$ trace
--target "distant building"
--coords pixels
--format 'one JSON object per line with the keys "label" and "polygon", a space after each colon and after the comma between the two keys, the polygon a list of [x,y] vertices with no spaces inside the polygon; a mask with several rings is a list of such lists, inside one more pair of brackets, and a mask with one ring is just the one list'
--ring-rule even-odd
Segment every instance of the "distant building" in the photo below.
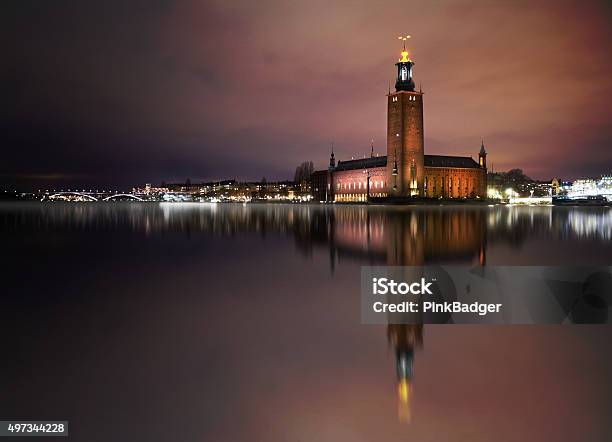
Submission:
{"label": "distant building", "polygon": [[163,193],[167,193],[170,189],[167,187],[153,187],[150,183],[146,183],[148,184],[145,184],[144,188],[140,188],[136,187],[132,189],[132,193],[136,194],[145,195],[158,195]]}
{"label": "distant building", "polygon": [[597,179],[579,179],[574,181],[571,185],[566,187],[565,196],[573,199],[589,197],[603,197],[612,202],[612,176],[605,175]]}
{"label": "distant building", "polygon": [[264,179],[260,181],[240,182],[232,179],[228,180],[194,183],[190,182],[182,183],[173,183],[167,184],[166,191],[168,198],[172,200],[176,195],[180,195],[179,201],[189,200],[196,201],[213,201],[217,202],[226,201],[230,201],[243,202],[257,200],[276,201],[309,201],[311,198],[307,192],[302,192],[298,190],[296,185],[291,181],[280,181],[270,182]]}
{"label": "distant building", "polygon": [[311,177],[311,186],[314,199],[320,201],[365,201],[373,197],[480,198],[486,197],[487,181],[486,150],[482,142],[478,156],[478,162],[470,157],[435,155],[424,155],[423,100],[424,94],[420,91],[416,92],[413,77],[413,63],[404,47],[400,60],[396,63],[397,75],[394,92],[387,95],[387,156],[374,156],[373,149],[369,158],[336,162],[333,149],[330,158],[328,170],[315,171]]}
{"label": "distant building", "polygon": [[551,192],[553,196],[555,196],[559,194],[561,185],[559,179],[557,178],[553,178],[551,182]]}

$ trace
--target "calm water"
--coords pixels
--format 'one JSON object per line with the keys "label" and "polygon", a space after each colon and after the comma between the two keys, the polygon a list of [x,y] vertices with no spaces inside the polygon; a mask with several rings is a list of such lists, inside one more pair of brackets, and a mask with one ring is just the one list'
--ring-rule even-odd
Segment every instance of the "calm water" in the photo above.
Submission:
{"label": "calm water", "polygon": [[[73,441],[491,441],[608,441],[612,433],[611,328],[606,326],[428,326],[411,329],[361,325],[359,307],[359,266],[372,264],[411,265],[433,263],[531,265],[612,264],[612,208],[494,207],[396,207],[118,203],[4,203],[0,205],[2,363],[0,367],[0,419],[68,419]],[[398,347],[413,356],[412,397],[407,403],[399,398],[396,371]]]}

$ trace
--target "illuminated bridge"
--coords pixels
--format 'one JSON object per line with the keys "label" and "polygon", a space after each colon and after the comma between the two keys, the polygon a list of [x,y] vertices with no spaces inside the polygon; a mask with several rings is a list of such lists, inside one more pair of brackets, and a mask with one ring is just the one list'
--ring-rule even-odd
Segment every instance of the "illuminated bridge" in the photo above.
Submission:
{"label": "illuminated bridge", "polygon": [[142,195],[131,193],[93,192],[81,191],[83,192],[75,191],[60,191],[58,192],[46,192],[42,197],[42,201],[71,201],[75,202],[102,201],[119,201],[123,200],[146,201],[147,199]]}

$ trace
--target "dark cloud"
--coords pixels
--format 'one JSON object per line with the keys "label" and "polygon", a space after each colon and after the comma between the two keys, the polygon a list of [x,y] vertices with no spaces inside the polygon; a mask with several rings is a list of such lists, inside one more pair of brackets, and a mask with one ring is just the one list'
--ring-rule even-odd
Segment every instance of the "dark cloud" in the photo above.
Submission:
{"label": "dark cloud", "polygon": [[88,175],[94,181],[127,184],[191,177],[288,178],[296,164],[308,158],[320,166],[326,165],[330,141],[335,140],[339,159],[366,153],[371,137],[382,154],[385,146],[385,97],[397,53],[396,35],[410,32],[416,79],[425,92],[426,150],[431,153],[476,154],[482,135],[490,150],[490,161],[499,168],[520,167],[535,177],[596,175],[612,168],[608,145],[612,137],[609,119],[612,110],[610,9],[605,2],[397,2],[314,2],[133,1],[129,2],[32,1],[4,2],[1,17],[2,47],[7,68],[0,73],[4,100],[1,108],[3,160],[0,164],[1,176],[30,175]]}

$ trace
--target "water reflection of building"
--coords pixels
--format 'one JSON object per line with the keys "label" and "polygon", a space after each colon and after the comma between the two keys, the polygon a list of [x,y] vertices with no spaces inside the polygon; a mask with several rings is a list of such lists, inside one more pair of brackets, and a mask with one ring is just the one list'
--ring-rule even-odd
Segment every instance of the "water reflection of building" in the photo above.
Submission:
{"label": "water reflection of building", "polygon": [[[477,262],[484,266],[486,259],[487,211],[478,208],[418,207],[413,209],[340,206],[326,216],[327,240],[333,270],[334,259],[348,256],[360,259],[367,263],[394,266],[417,266],[435,262]],[[423,345],[423,325],[390,323],[387,328],[387,339],[394,349],[397,375],[398,417],[401,422],[411,422],[411,404],[413,393],[413,373],[415,350]],[[404,322],[396,318],[390,318],[390,322]]]}
{"label": "water reflection of building", "polygon": [[[268,237],[283,237],[293,241],[299,254],[311,255],[316,248],[328,251],[332,268],[339,260],[350,259],[364,264],[395,265],[415,265],[459,262],[484,264],[488,245],[506,244],[518,247],[531,239],[546,240],[548,244],[575,244],[588,240],[590,245],[604,243],[612,238],[612,212],[609,208],[533,207],[470,207],[452,206],[430,207],[297,205],[137,203],[123,204],[18,203],[19,210],[7,205],[0,207],[0,230],[10,237],[13,233],[38,235],[47,233],[77,235],[85,231],[94,231],[98,234],[110,233],[114,236],[161,235],[232,238],[241,235]],[[412,325],[389,325],[387,331],[388,340],[395,350],[400,418],[409,420],[415,352],[423,343],[422,325]],[[577,258],[590,262],[588,258],[610,261],[610,253],[594,257],[583,250]]]}
{"label": "water reflection of building", "polygon": [[487,211],[470,208],[465,209],[429,208],[422,207],[406,210],[399,208],[375,208],[342,206],[335,208],[328,222],[328,243],[331,257],[351,256],[373,264],[406,266],[437,262],[467,262],[476,261],[484,264],[486,255]]}
{"label": "water reflection of building", "polygon": [[397,263],[403,265],[438,262],[470,262],[491,244],[507,244],[519,245],[532,238],[563,241],[608,240],[612,238],[612,211],[605,207],[576,208],[568,207],[483,207],[441,206],[437,207],[285,205],[233,204],[216,204],[146,203],[113,205],[56,203],[43,205],[39,203],[19,203],[19,210],[12,211],[7,205],[1,213],[0,220],[5,228],[36,232],[95,230],[129,230],[135,233],[151,234],[169,232],[188,235],[227,236],[231,237],[238,234],[261,235],[280,235],[294,238],[298,249],[308,255],[316,247],[327,247],[336,259],[341,257],[356,258],[365,263]]}

